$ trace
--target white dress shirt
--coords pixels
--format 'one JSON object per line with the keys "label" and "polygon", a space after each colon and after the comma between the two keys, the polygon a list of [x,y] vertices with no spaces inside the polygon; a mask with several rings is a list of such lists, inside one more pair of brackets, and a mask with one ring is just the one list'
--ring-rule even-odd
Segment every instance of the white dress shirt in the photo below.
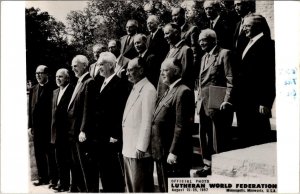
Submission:
{"label": "white dress shirt", "polygon": [[64,93],[69,85],[69,84],[62,89],[60,88],[57,101],[57,105],[58,105]]}

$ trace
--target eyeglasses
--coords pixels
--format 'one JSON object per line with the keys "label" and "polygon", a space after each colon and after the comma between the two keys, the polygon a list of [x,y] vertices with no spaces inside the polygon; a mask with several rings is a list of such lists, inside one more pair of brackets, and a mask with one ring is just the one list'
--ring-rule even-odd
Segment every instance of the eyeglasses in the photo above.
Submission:
{"label": "eyeglasses", "polygon": [[39,75],[45,74],[45,72],[37,72],[34,74]]}

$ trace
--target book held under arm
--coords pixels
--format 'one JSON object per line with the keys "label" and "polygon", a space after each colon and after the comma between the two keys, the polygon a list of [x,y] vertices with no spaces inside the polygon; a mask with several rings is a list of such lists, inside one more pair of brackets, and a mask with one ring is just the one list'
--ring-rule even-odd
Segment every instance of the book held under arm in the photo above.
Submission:
{"label": "book held under arm", "polygon": [[221,105],[224,101],[224,98],[226,94],[226,87],[216,86],[209,86],[209,93],[208,108],[215,109],[219,109]]}

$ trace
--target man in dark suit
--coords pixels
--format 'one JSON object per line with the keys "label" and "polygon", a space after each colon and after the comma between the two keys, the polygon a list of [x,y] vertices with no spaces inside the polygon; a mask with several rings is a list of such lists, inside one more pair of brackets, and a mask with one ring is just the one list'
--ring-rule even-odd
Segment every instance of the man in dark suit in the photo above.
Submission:
{"label": "man in dark suit", "polygon": [[142,59],[146,62],[145,73],[146,71],[146,76],[151,83],[156,87],[158,82],[160,71],[160,63],[158,63],[157,57],[153,54],[152,54],[147,50],[147,46],[146,45],[147,39],[146,35],[142,34],[136,34],[134,38],[134,44],[137,51],[139,55],[139,57],[144,58]]}
{"label": "man in dark suit", "polygon": [[130,59],[131,59],[135,58],[138,54],[135,49],[134,46],[133,40],[134,36],[137,32],[138,28],[138,22],[135,20],[128,20],[127,24],[126,25],[126,29],[127,35],[123,36],[120,40],[121,44],[121,55],[122,55]]}
{"label": "man in dark suit", "polygon": [[161,69],[161,76],[163,83],[167,85],[168,89],[165,94],[157,103],[153,118],[151,132],[151,150],[152,156],[156,162],[157,166],[157,174],[159,186],[161,192],[167,192],[168,178],[171,177],[188,177],[190,176],[189,172],[191,167],[192,147],[192,131],[194,120],[194,99],[193,92],[187,86],[182,83],[181,74],[181,70],[182,66],[179,60],[174,58],[168,58],[163,63]]}
{"label": "man in dark suit", "polygon": [[72,162],[71,166],[72,180],[70,191],[73,192],[99,192],[99,182],[98,175],[96,171],[96,161],[93,157],[92,147],[94,128],[95,128],[94,123],[95,88],[95,84],[88,71],[88,59],[82,55],[76,55],[72,61],[72,69],[78,79],[78,80],[67,109],[68,114],[69,130],[68,132],[69,136],[69,142],[71,146]]}
{"label": "man in dark suit", "polygon": [[128,82],[118,77],[114,72],[116,60],[115,56],[109,52],[101,52],[98,62],[100,67],[99,74],[105,78],[100,89],[96,95],[96,122],[97,138],[99,142],[98,155],[99,159],[101,182],[102,182],[103,192],[125,192],[125,187],[123,171],[123,158],[121,153],[122,149],[122,119],[123,113],[128,96],[129,95]]}
{"label": "man in dark suit", "polygon": [[115,69],[114,70],[117,76],[126,80],[127,80],[126,74],[126,70],[128,63],[131,60],[127,58],[120,54],[121,44],[119,40],[113,39],[109,41],[108,46],[109,52],[113,53],[115,55],[116,59]]}
{"label": "man in dark suit", "polygon": [[235,29],[233,37],[233,46],[238,55],[241,55],[249,40],[249,38],[247,38],[244,31],[243,30],[243,25],[244,17],[249,14],[249,13],[254,12],[255,7],[253,6],[252,5],[254,1],[252,0],[235,0],[234,3],[235,10],[240,19],[237,23],[235,27]]}
{"label": "man in dark suit", "polygon": [[62,68],[57,71],[56,76],[56,83],[59,88],[53,91],[52,110],[51,138],[51,143],[55,145],[55,151],[57,164],[58,168],[58,172],[60,183],[57,187],[53,188],[59,192],[69,191],[70,181],[70,172],[71,156],[71,152],[70,147],[68,141],[68,127],[67,108],[73,92],[74,88],[73,86],[69,84],[70,80],[69,73],[67,69]]}
{"label": "man in dark suit", "polygon": [[208,27],[216,32],[218,39],[218,45],[223,48],[228,49],[232,49],[233,35],[233,24],[228,21],[224,17],[220,15],[220,6],[218,2],[216,1],[206,0],[203,5],[206,15],[209,20],[209,24]]}
{"label": "man in dark suit", "polygon": [[181,39],[185,41],[186,45],[190,47],[193,51],[194,61],[195,64],[200,54],[201,55],[197,39],[198,39],[199,33],[198,27],[187,22],[185,18],[185,11],[183,8],[179,7],[176,7],[172,9],[172,21],[181,27]]}
{"label": "man in dark suit", "polygon": [[33,183],[36,186],[48,184],[51,180],[51,188],[57,184],[57,169],[55,161],[54,148],[50,143],[51,131],[51,123],[52,93],[54,88],[48,79],[48,67],[44,65],[39,65],[36,70],[36,77],[38,84],[33,87],[30,91],[29,96],[29,119],[28,123],[29,127],[29,133],[33,135],[33,139],[35,154],[37,168],[38,174],[38,182]]}
{"label": "man in dark suit", "polygon": [[237,111],[237,116],[238,126],[243,133],[245,146],[249,146],[266,142],[270,133],[270,123],[269,119],[271,116],[271,111],[275,95],[275,46],[273,41],[270,36],[270,30],[265,18],[263,16],[256,14],[250,14],[244,18],[244,27],[245,35],[250,39],[248,44],[245,48],[240,59],[240,63],[238,67],[238,82]]}
{"label": "man in dark suit", "polygon": [[[184,40],[181,39],[181,30],[179,26],[176,24],[170,23],[165,26],[163,30],[164,30],[165,38],[170,46],[170,50],[165,59],[170,58],[174,58],[178,59],[181,63],[182,67],[181,74],[182,82],[186,85],[192,90],[194,90],[194,85],[196,74],[194,71],[193,54],[191,48],[186,45]],[[166,91],[167,87],[163,83],[160,76],[158,87],[158,98]]]}
{"label": "man in dark suit", "polygon": [[160,23],[157,15],[150,15],[147,20],[147,26],[148,30],[150,33],[147,37],[147,49],[149,53],[155,55],[157,59],[159,66],[160,66],[169,51],[170,47],[167,42],[165,38],[164,39],[164,34],[162,28],[159,27]]}
{"label": "man in dark suit", "polygon": [[[201,47],[206,53],[202,58],[199,79],[199,85],[197,101],[197,112],[199,115],[199,120],[200,142],[204,166],[201,170],[196,173],[200,176],[204,177],[211,174],[211,157],[212,155],[226,150],[226,146],[228,146],[228,138],[227,138],[233,119],[232,99],[233,85],[233,75],[232,68],[233,58],[230,51],[222,48],[217,45],[217,35],[212,29],[206,29],[201,32],[199,36],[199,43]],[[217,96],[210,96],[210,92],[211,86],[218,86],[223,87],[225,91],[224,96],[221,96],[223,100],[221,104],[214,108],[209,105],[209,101]]]}

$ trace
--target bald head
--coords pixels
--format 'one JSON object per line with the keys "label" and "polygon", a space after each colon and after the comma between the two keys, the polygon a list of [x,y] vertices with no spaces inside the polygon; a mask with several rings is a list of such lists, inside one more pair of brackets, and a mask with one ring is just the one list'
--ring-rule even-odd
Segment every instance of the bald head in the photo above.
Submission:
{"label": "bald head", "polygon": [[44,65],[39,65],[36,70],[36,78],[39,84],[43,84],[42,85],[48,82],[48,67]]}
{"label": "bald head", "polygon": [[88,69],[89,62],[86,56],[82,55],[78,55],[74,57],[72,61],[72,69],[76,77],[79,78],[85,73],[89,70]]}
{"label": "bald head", "polygon": [[69,84],[70,78],[69,71],[67,69],[63,68],[59,69],[56,73],[56,82],[57,86],[63,89],[63,88]]}

